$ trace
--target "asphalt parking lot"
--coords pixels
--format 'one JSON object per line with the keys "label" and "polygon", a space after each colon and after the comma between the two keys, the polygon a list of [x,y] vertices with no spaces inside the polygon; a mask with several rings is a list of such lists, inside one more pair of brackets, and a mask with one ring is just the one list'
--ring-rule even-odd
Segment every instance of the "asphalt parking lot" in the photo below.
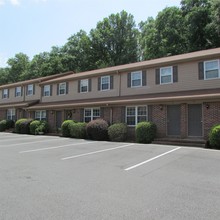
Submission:
{"label": "asphalt parking lot", "polygon": [[168,146],[148,144],[101,142],[46,136],[35,136],[0,133],[0,219],[5,220],[102,220],[194,220],[215,220],[220,218],[220,151],[189,147]]}

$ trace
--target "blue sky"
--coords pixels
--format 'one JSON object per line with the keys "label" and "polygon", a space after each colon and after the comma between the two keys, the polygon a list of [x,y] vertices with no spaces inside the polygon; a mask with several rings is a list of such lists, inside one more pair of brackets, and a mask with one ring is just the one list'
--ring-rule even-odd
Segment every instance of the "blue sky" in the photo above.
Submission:
{"label": "blue sky", "polygon": [[61,46],[65,44],[70,36],[76,33],[81,29],[89,32],[91,29],[96,27],[97,22],[113,13],[117,13],[124,10],[133,15],[137,25],[141,21],[145,21],[149,16],[156,17],[157,13],[167,7],[180,5],[180,0],[155,0],[151,1],[147,0],[0,0],[0,28],[1,32],[0,37],[0,67],[6,66],[7,59],[13,57],[17,53],[22,52],[26,54],[31,58],[36,54],[46,51],[50,51],[52,46]]}

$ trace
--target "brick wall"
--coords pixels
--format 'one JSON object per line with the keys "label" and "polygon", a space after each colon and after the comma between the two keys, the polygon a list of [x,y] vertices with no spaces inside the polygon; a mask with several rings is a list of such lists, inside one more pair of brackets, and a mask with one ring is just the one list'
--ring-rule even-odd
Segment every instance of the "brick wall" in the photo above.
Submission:
{"label": "brick wall", "polygon": [[210,102],[208,103],[204,103],[203,106],[203,114],[204,120],[203,118],[204,135],[205,139],[209,138],[208,137],[208,134],[212,126],[216,124],[220,124],[220,102]]}
{"label": "brick wall", "polygon": [[155,123],[157,127],[157,137],[165,137],[166,135],[166,121],[167,109],[165,105],[154,105],[150,107],[152,108],[151,112],[151,117],[150,117],[153,123]]}
{"label": "brick wall", "polygon": [[6,111],[7,110],[3,109],[1,110],[0,111],[0,120],[2,120],[6,119]]}

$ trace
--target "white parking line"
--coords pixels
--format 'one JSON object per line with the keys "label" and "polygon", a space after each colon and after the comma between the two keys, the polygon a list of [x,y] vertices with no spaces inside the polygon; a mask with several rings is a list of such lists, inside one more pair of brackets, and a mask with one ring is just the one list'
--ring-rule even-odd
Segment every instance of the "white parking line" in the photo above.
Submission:
{"label": "white parking line", "polygon": [[125,171],[128,171],[138,167],[142,165],[152,161],[156,159],[171,153],[177,150],[181,149],[181,147],[178,147],[174,149],[164,153],[152,158],[140,163],[130,167],[126,168]]}
{"label": "white parking line", "polygon": [[5,148],[13,146],[17,146],[22,145],[32,144],[44,142],[53,141],[57,141],[57,139],[48,139],[50,140],[46,139],[48,140],[43,140],[39,141],[31,142],[20,143],[7,145],[3,146],[0,146],[0,148]]}
{"label": "white parking line", "polygon": [[110,151],[123,148],[128,147],[133,145],[135,144],[126,144],[128,145],[124,145],[112,148],[105,149],[103,150],[95,151],[83,154],[72,156],[63,158],[60,160],[65,160],[72,159],[76,158],[90,155],[95,154],[101,153],[103,152]]}
{"label": "white parking line", "polygon": [[93,142],[89,142],[77,143],[65,145],[58,146],[45,148],[40,148],[32,150],[22,151],[18,152],[22,154],[23,153],[28,153],[40,151],[49,150],[60,148],[71,146],[77,145],[88,144],[95,143],[94,140]]}
{"label": "white parking line", "polygon": [[25,139],[25,140],[30,138],[34,139],[32,138],[40,138],[36,136],[24,136],[26,137],[21,136],[19,137],[15,136],[13,137],[8,138],[10,139],[4,140],[0,140],[0,143],[4,142],[17,141],[15,140]]}

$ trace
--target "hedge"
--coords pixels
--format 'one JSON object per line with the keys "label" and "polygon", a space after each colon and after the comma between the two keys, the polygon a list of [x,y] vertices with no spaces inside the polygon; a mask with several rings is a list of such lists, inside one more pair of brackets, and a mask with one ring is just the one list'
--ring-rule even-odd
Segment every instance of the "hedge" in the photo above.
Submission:
{"label": "hedge", "polygon": [[22,119],[17,120],[15,124],[15,131],[16,133],[20,133],[21,127],[21,123],[25,122],[27,119],[26,118],[22,118]]}
{"label": "hedge", "polygon": [[66,120],[62,123],[61,128],[61,132],[63,137],[70,137],[71,136],[70,133],[70,126],[69,125],[73,123],[77,123],[75,121],[71,120]]}
{"label": "hedge", "polygon": [[2,132],[6,130],[6,122],[7,124],[6,120],[2,120],[1,122],[0,120],[0,132]]}
{"label": "hedge", "polygon": [[135,128],[135,132],[136,140],[138,143],[151,143],[154,139],[156,136],[156,125],[154,123],[150,122],[141,122],[137,124]]}
{"label": "hedge", "polygon": [[212,127],[209,133],[209,143],[211,146],[212,147],[218,149],[220,149],[220,125],[216,125]]}
{"label": "hedge", "polygon": [[101,119],[96,119],[91,121],[87,124],[86,129],[87,135],[89,139],[96,140],[108,140],[108,124],[105,120]]}
{"label": "hedge", "polygon": [[83,122],[80,122],[76,123],[71,123],[69,124],[70,132],[70,136],[74,138],[85,139],[87,137],[86,132],[86,126],[87,124]]}
{"label": "hedge", "polygon": [[112,125],[108,128],[108,135],[110,140],[112,141],[121,142],[126,140],[127,138],[127,125],[123,123],[116,123]]}

